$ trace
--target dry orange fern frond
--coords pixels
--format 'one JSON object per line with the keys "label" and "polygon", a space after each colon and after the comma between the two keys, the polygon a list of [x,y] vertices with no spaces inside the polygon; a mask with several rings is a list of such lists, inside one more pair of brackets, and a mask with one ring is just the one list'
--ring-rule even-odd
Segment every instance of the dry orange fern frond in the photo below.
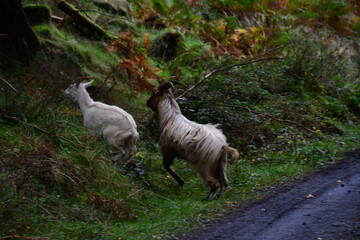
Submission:
{"label": "dry orange fern frond", "polygon": [[[109,51],[123,54],[125,57],[121,60],[123,61],[116,66],[117,70],[125,71],[128,76],[132,89],[139,92],[146,90],[151,90],[154,86],[147,81],[151,79],[156,80],[162,80],[156,73],[159,69],[156,68],[149,65],[149,63],[145,55],[141,51],[137,42],[133,38],[130,33],[126,32],[119,33],[119,38],[111,43],[108,48]],[[150,44],[150,40],[144,36],[143,40],[146,48]]]}

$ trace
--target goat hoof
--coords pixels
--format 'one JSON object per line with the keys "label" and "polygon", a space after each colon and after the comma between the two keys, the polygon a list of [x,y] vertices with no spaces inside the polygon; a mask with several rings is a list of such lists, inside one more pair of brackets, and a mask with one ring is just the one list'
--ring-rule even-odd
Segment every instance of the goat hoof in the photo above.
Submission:
{"label": "goat hoof", "polygon": [[179,187],[182,187],[184,186],[184,182],[179,182],[177,183],[181,186]]}
{"label": "goat hoof", "polygon": [[220,193],[217,195],[217,199],[223,198],[225,194],[226,193]]}
{"label": "goat hoof", "polygon": [[182,187],[184,186],[184,181],[183,180],[179,178],[175,178],[176,182]]}
{"label": "goat hoof", "polygon": [[206,199],[208,201],[210,201],[214,199],[215,193],[210,193]]}

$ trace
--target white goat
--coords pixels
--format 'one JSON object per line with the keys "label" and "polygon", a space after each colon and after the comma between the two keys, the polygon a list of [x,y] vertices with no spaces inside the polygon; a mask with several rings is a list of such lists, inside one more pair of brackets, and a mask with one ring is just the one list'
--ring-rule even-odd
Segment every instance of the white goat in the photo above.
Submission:
{"label": "white goat", "polygon": [[87,128],[94,134],[104,137],[110,146],[114,147],[119,153],[114,159],[116,160],[120,160],[120,163],[127,164],[131,161],[136,149],[136,142],[139,136],[136,124],[132,116],[122,109],[116,106],[111,106],[100,102],[96,102],[91,98],[86,89],[93,81],[85,83],[74,83],[69,86],[65,93],[69,95],[79,104],[83,117],[83,125]]}
{"label": "white goat", "polygon": [[228,185],[228,181],[226,175],[227,153],[231,154],[231,161],[237,159],[239,155],[237,150],[228,146],[226,139],[222,131],[216,128],[216,125],[209,124],[203,125],[189,120],[183,116],[179,107],[173,96],[173,84],[170,82],[166,82],[153,90],[153,94],[147,102],[148,106],[157,113],[161,132],[159,142],[163,156],[163,163],[165,168],[178,183],[183,186],[184,182],[170,167],[175,157],[179,157],[185,160],[193,166],[205,182],[209,185],[210,189],[207,199],[212,200],[218,187],[216,182],[219,182],[221,188],[218,196],[222,197]]}

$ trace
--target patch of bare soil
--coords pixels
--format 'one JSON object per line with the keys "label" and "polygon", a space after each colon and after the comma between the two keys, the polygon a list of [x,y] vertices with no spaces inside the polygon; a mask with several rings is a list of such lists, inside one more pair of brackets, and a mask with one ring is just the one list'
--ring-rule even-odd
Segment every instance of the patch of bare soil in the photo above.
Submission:
{"label": "patch of bare soil", "polygon": [[339,163],[327,168],[321,170],[313,174],[301,182],[282,189],[274,195],[243,210],[231,214],[220,221],[214,223],[204,229],[201,229],[185,235],[180,239],[187,240],[294,240],[351,240],[360,239],[360,150],[350,154],[350,155]]}

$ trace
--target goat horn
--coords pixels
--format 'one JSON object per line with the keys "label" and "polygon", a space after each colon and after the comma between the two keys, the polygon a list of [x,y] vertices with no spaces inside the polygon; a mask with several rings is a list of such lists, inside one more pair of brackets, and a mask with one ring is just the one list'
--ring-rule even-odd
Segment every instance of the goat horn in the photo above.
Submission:
{"label": "goat horn", "polygon": [[75,80],[74,79],[73,84],[75,83],[77,87],[78,87],[81,82],[81,79],[79,78]]}
{"label": "goat horn", "polygon": [[171,83],[183,86],[184,87],[187,89],[188,89],[188,86],[178,81],[174,80],[169,82],[171,82]]}
{"label": "goat horn", "polygon": [[78,77],[77,79],[72,82],[75,83],[77,87],[78,87],[80,83],[84,81],[84,80],[91,79],[91,77]]}
{"label": "goat horn", "polygon": [[157,88],[159,91],[163,91],[166,90],[170,88],[173,88],[173,83],[171,81],[167,81],[163,83]]}

